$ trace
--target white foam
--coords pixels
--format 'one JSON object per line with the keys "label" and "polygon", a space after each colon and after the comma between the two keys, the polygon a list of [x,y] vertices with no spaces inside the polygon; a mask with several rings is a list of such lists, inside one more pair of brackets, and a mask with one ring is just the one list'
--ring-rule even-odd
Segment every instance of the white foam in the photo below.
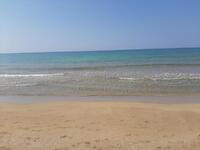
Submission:
{"label": "white foam", "polygon": [[127,80],[131,81],[132,79],[132,81],[141,80],[155,80],[153,81],[160,80],[200,80],[200,74],[198,73],[162,73],[160,74],[148,75],[134,76],[134,75],[131,77],[119,77],[120,80]]}
{"label": "white foam", "polygon": [[57,76],[62,76],[65,74],[63,73],[53,73],[49,74],[0,74],[0,77],[9,78],[24,77],[42,77]]}
{"label": "white foam", "polygon": [[17,84],[13,86],[17,87],[25,87],[34,86],[36,84]]}
{"label": "white foam", "polygon": [[128,77],[119,77],[120,80],[138,80],[136,78]]}
{"label": "white foam", "polygon": [[152,76],[152,80],[182,80],[191,79],[191,80],[198,79],[196,80],[200,79],[200,74],[198,73],[166,73],[162,74],[159,74]]}

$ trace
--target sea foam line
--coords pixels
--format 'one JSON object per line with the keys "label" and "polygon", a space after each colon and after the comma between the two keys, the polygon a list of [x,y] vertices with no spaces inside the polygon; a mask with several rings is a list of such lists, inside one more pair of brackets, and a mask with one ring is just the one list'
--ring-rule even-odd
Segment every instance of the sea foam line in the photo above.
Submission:
{"label": "sea foam line", "polygon": [[120,80],[138,80],[136,78],[128,77],[119,77]]}
{"label": "sea foam line", "polygon": [[198,73],[162,73],[164,74],[160,74],[145,76],[141,77],[143,76],[137,77],[139,76],[131,77],[119,77],[120,80],[127,80],[131,81],[142,80],[155,80],[153,81],[160,80],[188,80],[186,79],[194,80],[192,79],[196,80],[200,80],[200,74]]}
{"label": "sea foam line", "polygon": [[49,74],[0,74],[0,77],[8,78],[23,77],[42,77],[57,76],[62,76],[65,74],[63,73],[53,73]]}

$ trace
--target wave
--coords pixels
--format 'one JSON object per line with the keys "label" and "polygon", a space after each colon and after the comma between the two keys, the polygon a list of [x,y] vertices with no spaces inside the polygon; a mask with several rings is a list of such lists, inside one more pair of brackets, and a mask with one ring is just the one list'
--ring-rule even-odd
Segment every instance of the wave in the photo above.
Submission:
{"label": "wave", "polygon": [[120,80],[139,80],[137,78],[127,77],[119,77]]}
{"label": "wave", "polygon": [[17,84],[13,86],[17,87],[28,87],[35,86],[35,84]]}
{"label": "wave", "polygon": [[117,79],[122,80],[136,81],[139,80],[151,80],[155,81],[160,80],[200,80],[200,73],[163,73],[161,74],[157,74],[153,75],[143,76],[137,77],[139,76],[131,77],[120,77]]}
{"label": "wave", "polygon": [[8,83],[0,84],[0,87],[28,87],[35,86],[38,84],[34,83],[19,83],[21,82],[17,83],[19,82],[16,82],[12,83]]}
{"label": "wave", "polygon": [[198,73],[162,73],[164,74],[160,74],[154,75],[152,79],[155,80],[160,80],[158,79],[163,80],[181,80],[192,79],[190,80],[194,79],[192,80],[196,79],[196,80],[200,79],[200,74]]}
{"label": "wave", "polygon": [[47,74],[48,73],[44,74],[0,74],[0,77],[9,78],[24,77],[42,77],[57,76],[62,76],[65,74],[63,73],[51,73]]}
{"label": "wave", "polygon": [[61,71],[65,70],[65,71],[69,70],[68,71],[88,70],[92,70],[107,69],[115,68],[138,67],[172,67],[199,67],[200,65],[199,63],[180,63],[148,63],[134,64],[130,64],[126,63],[122,64],[108,63],[109,64],[104,63],[106,64],[97,64],[78,66],[71,66],[65,67],[53,66],[35,67],[34,66],[30,67],[15,67],[17,66],[11,67],[7,67],[3,68],[3,67],[0,69],[9,70],[35,70],[39,71],[46,70]]}

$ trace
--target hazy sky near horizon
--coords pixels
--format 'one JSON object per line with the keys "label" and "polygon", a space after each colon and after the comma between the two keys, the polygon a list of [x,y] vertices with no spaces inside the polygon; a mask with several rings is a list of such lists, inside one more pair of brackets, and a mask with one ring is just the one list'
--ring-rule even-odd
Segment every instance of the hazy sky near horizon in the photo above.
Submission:
{"label": "hazy sky near horizon", "polygon": [[143,48],[190,47],[200,47],[200,0],[0,0],[0,52],[25,52],[40,51],[95,50]]}

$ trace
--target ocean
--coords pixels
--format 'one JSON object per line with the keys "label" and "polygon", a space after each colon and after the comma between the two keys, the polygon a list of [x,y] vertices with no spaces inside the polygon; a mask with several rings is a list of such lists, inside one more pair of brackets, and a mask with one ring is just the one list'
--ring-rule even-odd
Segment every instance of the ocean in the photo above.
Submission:
{"label": "ocean", "polygon": [[0,96],[77,96],[88,96],[92,95],[97,96],[122,96],[159,95],[198,95],[200,92],[200,48],[179,48],[175,49],[151,49],[129,50],[103,51],[66,52],[29,53],[7,54],[0,54]]}

